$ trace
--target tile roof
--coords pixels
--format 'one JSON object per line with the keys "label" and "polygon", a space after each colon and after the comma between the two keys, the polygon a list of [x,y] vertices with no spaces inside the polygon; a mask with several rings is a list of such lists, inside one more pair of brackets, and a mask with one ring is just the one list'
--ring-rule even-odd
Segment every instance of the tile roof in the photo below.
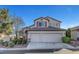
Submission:
{"label": "tile roof", "polygon": [[52,17],[48,16],[46,17],[45,18],[54,20],[60,22],[62,22]]}
{"label": "tile roof", "polygon": [[40,17],[34,20],[35,21],[39,19],[44,19],[49,20],[50,19],[60,22],[62,21],[57,20],[54,18],[48,16],[46,17]]}
{"label": "tile roof", "polygon": [[65,31],[65,29],[63,29],[52,27],[47,27],[43,28],[39,27],[40,28],[35,27],[31,28],[27,27],[26,30],[29,31]]}

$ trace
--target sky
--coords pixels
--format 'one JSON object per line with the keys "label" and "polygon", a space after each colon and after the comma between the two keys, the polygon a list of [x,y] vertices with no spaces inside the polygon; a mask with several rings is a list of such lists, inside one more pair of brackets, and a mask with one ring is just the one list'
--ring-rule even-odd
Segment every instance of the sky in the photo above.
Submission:
{"label": "sky", "polygon": [[29,26],[33,24],[35,19],[39,17],[44,17],[49,16],[54,18],[60,21],[62,21],[61,26],[61,28],[65,28],[65,29],[77,26],[79,26],[79,5],[0,5],[0,8],[5,8],[9,9],[9,14],[15,16],[13,15],[21,17],[23,20],[25,24],[24,26]]}

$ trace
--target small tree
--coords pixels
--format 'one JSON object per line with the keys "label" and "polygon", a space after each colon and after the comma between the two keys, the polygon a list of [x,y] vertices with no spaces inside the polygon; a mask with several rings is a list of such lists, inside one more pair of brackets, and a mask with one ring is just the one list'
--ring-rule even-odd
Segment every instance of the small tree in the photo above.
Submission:
{"label": "small tree", "polygon": [[13,17],[13,24],[15,29],[16,39],[18,39],[19,35],[19,33],[18,32],[22,25],[23,27],[24,24],[23,19],[20,17]]}
{"label": "small tree", "polygon": [[1,9],[0,10],[0,19],[1,17],[4,22],[8,16],[8,9],[4,8],[3,8]]}
{"label": "small tree", "polygon": [[16,38],[18,38],[18,32],[21,27],[21,25],[22,27],[24,23],[21,17],[17,17],[17,16],[14,17],[9,15],[9,13],[8,9],[2,8],[4,9],[0,9],[0,33],[6,33],[4,34],[8,35],[12,34],[13,30],[13,28],[15,28],[14,32],[16,33]]}
{"label": "small tree", "polygon": [[63,37],[62,40],[63,43],[70,43],[72,39],[71,38],[71,30],[70,27],[67,31],[66,29],[66,36]]}
{"label": "small tree", "polygon": [[69,27],[68,30],[66,32],[66,36],[70,38],[71,38],[71,29]]}
{"label": "small tree", "polygon": [[10,34],[12,33],[13,29],[12,24],[12,20],[9,14],[9,13],[8,9],[4,8],[0,9],[0,33],[4,33],[9,35]]}

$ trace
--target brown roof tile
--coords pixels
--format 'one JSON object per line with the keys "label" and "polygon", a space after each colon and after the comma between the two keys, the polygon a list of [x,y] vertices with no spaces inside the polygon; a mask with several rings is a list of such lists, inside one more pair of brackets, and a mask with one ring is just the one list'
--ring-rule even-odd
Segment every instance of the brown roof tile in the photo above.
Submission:
{"label": "brown roof tile", "polygon": [[39,28],[35,27],[33,28],[26,28],[27,31],[65,31],[65,29],[55,28],[56,27],[51,27]]}

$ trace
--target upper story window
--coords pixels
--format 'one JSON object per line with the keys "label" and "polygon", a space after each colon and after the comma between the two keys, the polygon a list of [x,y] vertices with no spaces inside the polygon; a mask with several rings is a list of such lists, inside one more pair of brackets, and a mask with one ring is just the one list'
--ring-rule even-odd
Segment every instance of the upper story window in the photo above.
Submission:
{"label": "upper story window", "polygon": [[58,23],[56,23],[56,26],[58,26]]}
{"label": "upper story window", "polygon": [[61,25],[58,23],[56,23],[56,26],[59,27]]}
{"label": "upper story window", "polygon": [[39,22],[38,21],[38,26],[41,27],[46,27],[47,26],[47,22],[43,21]]}

